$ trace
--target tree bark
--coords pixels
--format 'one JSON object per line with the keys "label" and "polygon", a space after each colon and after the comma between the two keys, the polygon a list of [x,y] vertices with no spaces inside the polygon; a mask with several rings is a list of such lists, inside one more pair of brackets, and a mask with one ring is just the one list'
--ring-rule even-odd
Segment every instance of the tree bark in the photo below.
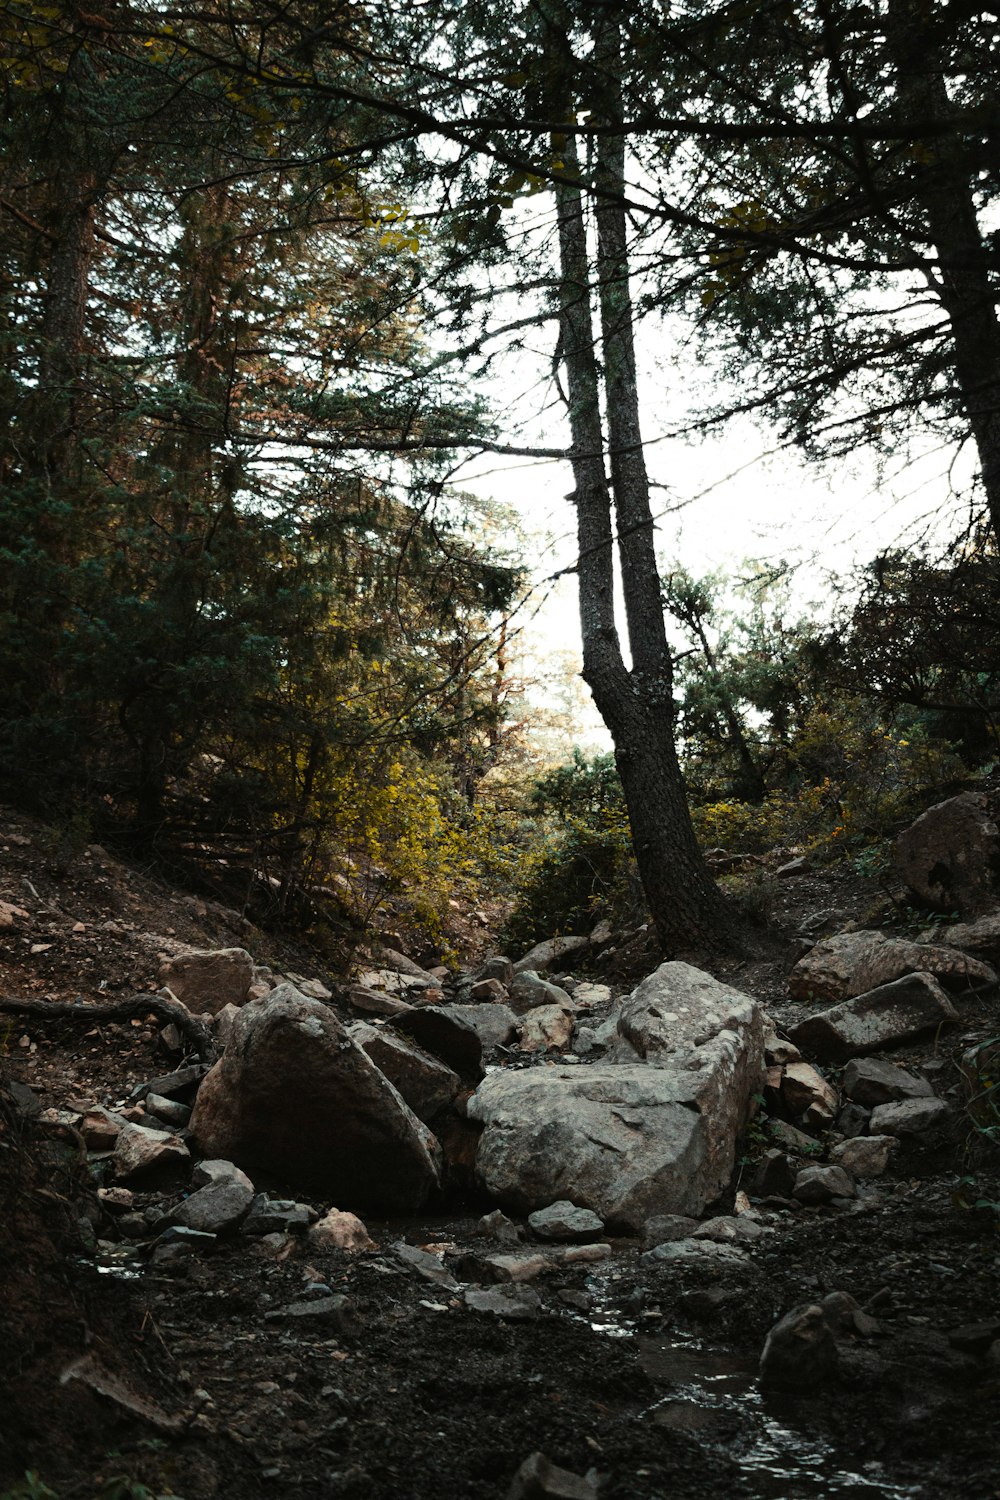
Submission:
{"label": "tree bark", "polygon": [[[939,264],[935,289],[949,321],[953,343],[953,362],[958,389],[974,437],[993,536],[1000,543],[1000,324],[997,319],[996,290],[991,282],[990,265],[976,213],[969,168],[959,139],[945,134],[923,145],[930,164],[921,168],[915,190]],[[897,95],[903,116],[932,121],[947,120],[953,112],[942,68],[913,0],[890,0],[887,21],[888,46],[896,72]]]}
{"label": "tree bark", "polygon": [[[585,678],[613,740],[642,885],[664,952],[678,952],[721,933],[727,910],[696,843],[674,740],[672,661],[666,639],[639,419],[624,209],[606,199],[597,213],[598,253],[605,391],[611,456],[611,483],[605,470],[605,444],[600,402],[601,376],[596,353],[590,297],[592,270],[581,189],[562,183],[557,188],[560,264],[560,346],[567,382],[579,555],[577,564]],[[613,519],[617,526],[631,665],[626,666],[615,620]],[[599,168],[604,185],[620,194],[625,174],[621,139],[603,145]],[[618,27],[613,21],[598,41],[612,82],[618,76]],[[580,173],[575,144],[567,142],[564,153],[568,169]]]}

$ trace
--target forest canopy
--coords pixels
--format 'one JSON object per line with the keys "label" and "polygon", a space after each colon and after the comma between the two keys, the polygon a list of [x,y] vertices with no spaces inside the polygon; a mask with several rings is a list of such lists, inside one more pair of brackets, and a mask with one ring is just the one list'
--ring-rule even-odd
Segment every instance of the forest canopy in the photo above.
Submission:
{"label": "forest canopy", "polygon": [[[689,791],[758,805],[790,771],[789,745],[810,715],[857,698],[853,685],[815,680],[824,651],[795,637],[752,644],[760,660],[809,662],[813,678],[762,669],[739,685],[709,639],[709,601],[657,556],[634,330],[646,319],[685,320],[677,367],[696,356],[720,376],[715,398],[670,420],[693,435],[750,412],[820,462],[931,437],[976,454],[973,522],[946,565],[905,557],[893,565],[894,593],[869,588],[850,629],[849,664],[886,698],[926,716],[980,760],[993,737],[993,668],[968,662],[969,628],[918,633],[921,600],[954,598],[963,621],[972,589],[995,614],[993,557],[1000,518],[1000,332],[996,312],[997,110],[992,88],[996,19],[957,4],[696,0],[671,6],[537,0],[530,4],[114,4],[86,12],[66,1],[7,0],[0,14],[3,432],[0,442],[0,667],[5,685],[0,762],[11,796],[69,822],[108,824],[140,849],[212,850],[285,911],[318,879],[348,881],[360,858],[396,878],[375,834],[396,808],[398,877],[444,883],[471,855],[452,835],[475,821],[479,785],[510,747],[510,623],[525,578],[516,527],[451,482],[460,457],[481,450],[565,457],[572,466],[585,678],[611,734],[641,886],[665,945],[677,947],[727,920],[689,812]],[[548,360],[564,411],[558,436],[543,448],[508,431],[489,367],[527,342]],[[680,651],[665,612],[694,642]],[[905,629],[925,653],[916,676]]]}

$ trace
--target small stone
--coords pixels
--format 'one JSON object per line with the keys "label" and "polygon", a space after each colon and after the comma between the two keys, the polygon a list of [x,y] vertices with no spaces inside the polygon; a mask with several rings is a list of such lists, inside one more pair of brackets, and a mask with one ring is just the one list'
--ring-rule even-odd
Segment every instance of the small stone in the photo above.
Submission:
{"label": "small stone", "polygon": [[790,1197],[794,1185],[796,1173],[784,1152],[773,1148],[765,1152],[759,1161],[755,1162],[743,1178],[749,1192],[758,1197]]}
{"label": "small stone", "polygon": [[713,1240],[719,1243],[729,1243],[759,1239],[765,1232],[761,1226],[751,1219],[744,1217],[718,1216],[701,1223],[693,1234],[692,1238]]}
{"label": "small stone", "polygon": [[103,1207],[111,1213],[117,1214],[126,1213],[132,1209],[134,1202],[134,1195],[132,1191],[124,1187],[118,1186],[116,1187],[103,1187],[98,1189],[97,1196]]}
{"label": "small stone", "polygon": [[849,1101],[839,1112],[836,1118],[836,1130],[845,1137],[862,1137],[868,1132],[871,1112],[860,1105]]}
{"label": "small stone", "polygon": [[808,1204],[824,1204],[835,1198],[853,1199],[856,1195],[855,1185],[844,1169],[838,1166],[812,1166],[804,1169],[797,1174],[792,1194],[798,1201]]}
{"label": "small stone", "polygon": [[612,990],[610,986],[604,984],[589,982],[579,982],[573,987],[572,996],[575,1005],[581,1008],[587,1009],[601,1006],[610,1002],[612,998]]}
{"label": "small stone", "polygon": [[571,1012],[575,1009],[575,1003],[566,990],[544,979],[531,969],[517,974],[510,988],[510,1006],[517,1012],[522,1014],[543,1007],[555,1007]]}
{"label": "small stone", "polygon": [[195,1166],[191,1178],[193,1188],[200,1188],[212,1183],[233,1180],[243,1184],[253,1192],[255,1187],[247,1174],[230,1161],[219,1159],[200,1160]]}
{"label": "small stone", "polygon": [[331,1294],[317,1298],[293,1302],[282,1309],[269,1312],[265,1315],[268,1320],[300,1322],[308,1324],[320,1324],[340,1336],[354,1336],[361,1332],[361,1323],[357,1312],[349,1298],[343,1294]]}
{"label": "small stone", "polygon": [[775,875],[780,879],[790,879],[810,872],[812,867],[807,857],[801,856],[789,861],[778,868]]}
{"label": "small stone", "polygon": [[87,1149],[92,1152],[113,1151],[124,1122],[122,1117],[102,1107],[94,1107],[87,1111],[79,1128]]}
{"label": "small stone", "polygon": [[538,1254],[504,1255],[487,1256],[485,1263],[494,1273],[498,1281],[517,1283],[527,1282],[552,1269],[552,1262],[542,1255]]}
{"label": "small stone", "polygon": [[785,1389],[792,1391],[815,1388],[835,1374],[838,1366],[838,1357],[836,1343],[822,1307],[816,1304],[804,1304],[793,1309],[776,1323],[769,1332],[761,1357],[759,1370],[760,1382],[765,1387]]}
{"label": "small stone", "polygon": [[363,1222],[356,1216],[349,1212],[332,1208],[311,1227],[308,1234],[309,1243],[316,1250],[337,1249],[353,1253],[377,1249]]}
{"label": "small stone", "polygon": [[819,1144],[814,1137],[785,1121],[772,1119],[767,1122],[768,1133],[791,1153],[801,1155],[815,1155],[819,1149]]}
{"label": "small stone", "polygon": [[833,1165],[840,1166],[854,1178],[869,1179],[880,1177],[886,1172],[892,1152],[899,1146],[897,1139],[887,1134],[849,1139],[838,1144],[830,1153],[830,1160]]}
{"label": "small stone", "polygon": [[821,1126],[833,1121],[839,1102],[837,1092],[816,1069],[803,1062],[794,1062],[785,1068],[781,1086],[782,1095],[788,1107],[793,1114],[804,1116],[808,1123]]}
{"label": "small stone", "polygon": [[541,1309],[541,1299],[531,1287],[509,1289],[498,1287],[485,1289],[470,1287],[465,1290],[463,1299],[467,1307],[474,1311],[495,1316],[503,1320],[517,1321],[534,1318]]}
{"label": "small stone", "polygon": [[457,1291],[459,1284],[437,1255],[400,1241],[392,1247],[395,1256],[402,1264],[415,1271],[425,1280],[451,1291]]}
{"label": "small stone", "polygon": [[611,1244],[603,1243],[596,1243],[555,1247],[550,1252],[561,1265],[594,1264],[609,1259],[613,1253]]}
{"label": "small stone", "polygon": [[514,979],[514,967],[512,961],[505,955],[496,955],[486,959],[476,972],[476,979],[481,981],[495,980],[501,983],[506,989]]}
{"label": "small stone", "polygon": [[494,1239],[503,1244],[518,1244],[522,1238],[522,1229],[504,1214],[502,1210],[497,1209],[479,1219],[474,1232],[480,1236]]}
{"label": "small stone", "polygon": [[770,1065],[783,1067],[790,1063],[802,1061],[800,1050],[793,1043],[783,1038],[778,1037],[776,1033],[770,1032],[765,1037],[764,1042],[765,1060]]}
{"label": "small stone", "polygon": [[596,1482],[589,1476],[581,1476],[552,1464],[541,1452],[536,1452],[524,1461],[514,1478],[507,1493],[507,1500],[597,1500],[599,1491]]}
{"label": "small stone", "polygon": [[515,974],[530,970],[540,972],[563,966],[573,954],[578,953],[590,946],[590,938],[573,934],[544,940],[533,947],[514,964]]}
{"label": "small stone", "polygon": [[671,1214],[655,1215],[647,1220],[643,1227],[642,1236],[644,1246],[648,1248],[671,1241],[690,1238],[698,1227],[699,1221],[688,1216]]}
{"label": "small stone", "polygon": [[746,1252],[735,1243],[722,1243],[708,1239],[698,1239],[693,1237],[662,1243],[645,1252],[640,1258],[643,1263],[656,1264],[660,1262],[684,1264],[703,1262],[737,1265],[746,1262]]}
{"label": "small stone", "polygon": [[208,1233],[219,1234],[235,1227],[245,1216],[254,1198],[253,1186],[230,1177],[206,1185],[196,1191],[173,1210],[171,1216],[175,1224]]}
{"label": "small stone", "polygon": [[149,1093],[144,1100],[144,1107],[147,1112],[168,1124],[182,1128],[188,1123],[191,1113],[190,1107],[176,1100],[171,1100],[155,1094]]}
{"label": "small stone", "polygon": [[509,995],[504,985],[499,979],[490,978],[478,981],[472,985],[470,993],[473,1000],[483,1003],[488,1003],[492,1002],[506,1004]]}
{"label": "small stone", "polygon": [[604,1232],[604,1221],[590,1209],[577,1207],[567,1200],[562,1200],[529,1214],[528,1224],[533,1233],[543,1239],[573,1243],[582,1242],[592,1239]]}
{"label": "small stone", "polygon": [[303,1233],[307,1231],[314,1217],[307,1205],[288,1200],[271,1199],[267,1194],[259,1194],[253,1201],[251,1211],[241,1227],[241,1234],[250,1237],[266,1236],[276,1233],[283,1235],[289,1232]]}

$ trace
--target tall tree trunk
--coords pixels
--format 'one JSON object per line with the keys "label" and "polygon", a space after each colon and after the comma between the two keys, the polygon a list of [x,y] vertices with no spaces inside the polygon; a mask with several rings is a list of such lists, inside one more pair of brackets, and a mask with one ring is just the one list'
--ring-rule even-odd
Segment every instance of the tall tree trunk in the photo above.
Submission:
{"label": "tall tree trunk", "polygon": [[[950,323],[956,380],[976,446],[994,538],[1000,543],[1000,329],[989,261],[975,210],[969,166],[959,139],[946,135],[924,145],[930,163],[921,169],[915,189],[939,263],[936,291]],[[924,10],[912,0],[889,0],[887,23],[889,49],[896,72],[897,93],[902,117],[930,121],[947,120],[953,112],[939,58],[927,29]]]}
{"label": "tall tree trunk", "polygon": [[[666,639],[639,422],[624,210],[606,199],[598,213],[598,229],[605,388],[611,453],[611,486],[606,475],[600,400],[601,383],[590,302],[591,266],[581,190],[563,183],[558,188],[561,353],[567,380],[579,552],[578,576],[584,663],[583,673],[614,744],[643,889],[664,951],[673,952],[696,945],[722,928],[726,909],[695,841],[673,735],[672,661]],[[632,668],[626,667],[615,622],[613,514],[617,523]],[[621,140],[602,149],[601,184],[619,193],[624,183]],[[564,150],[568,168],[580,170],[573,143]]]}

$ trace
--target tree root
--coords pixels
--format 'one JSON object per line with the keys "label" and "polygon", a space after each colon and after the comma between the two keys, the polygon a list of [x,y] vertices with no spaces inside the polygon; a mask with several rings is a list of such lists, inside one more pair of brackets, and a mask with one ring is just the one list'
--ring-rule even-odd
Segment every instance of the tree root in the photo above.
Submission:
{"label": "tree root", "polygon": [[196,1054],[200,1062],[211,1064],[219,1055],[215,1039],[205,1026],[190,1014],[185,1007],[152,993],[139,993],[126,1000],[110,1004],[89,1004],[69,1002],[52,1002],[29,998],[0,997],[0,1014],[22,1015],[40,1020],[74,1020],[88,1023],[117,1022],[152,1013],[164,1022],[174,1024]]}

